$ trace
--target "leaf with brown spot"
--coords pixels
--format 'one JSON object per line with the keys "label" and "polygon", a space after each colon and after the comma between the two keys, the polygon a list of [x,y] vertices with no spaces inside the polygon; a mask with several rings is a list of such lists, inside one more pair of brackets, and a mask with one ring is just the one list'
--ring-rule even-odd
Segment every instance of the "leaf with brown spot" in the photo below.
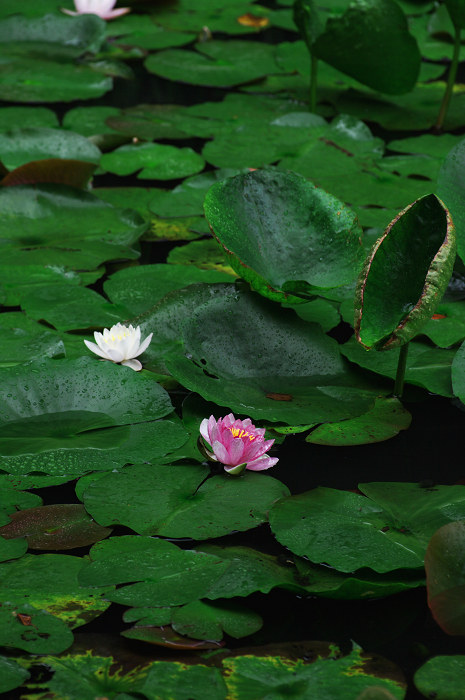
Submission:
{"label": "leaf with brown spot", "polygon": [[0,186],[10,186],[25,185],[41,183],[63,184],[81,189],[85,187],[92,176],[97,166],[96,164],[92,163],[69,159],[44,159],[46,160],[33,161],[20,166],[6,174],[0,182]]}
{"label": "leaf with brown spot", "polygon": [[273,393],[268,393],[267,392],[266,397],[277,401],[292,401],[293,397],[291,394],[277,393],[275,393],[271,392]]}
{"label": "leaf with brown spot", "polygon": [[270,20],[266,17],[262,17],[255,15],[251,13],[247,13],[237,18],[238,23],[243,26],[252,27],[259,29],[262,29],[266,27],[270,24]]}
{"label": "leaf with brown spot", "polygon": [[98,525],[87,513],[84,507],[80,504],[57,504],[26,509],[10,515],[11,522],[0,528],[0,535],[7,539],[26,537],[30,549],[60,550],[86,546],[106,538],[113,529]]}

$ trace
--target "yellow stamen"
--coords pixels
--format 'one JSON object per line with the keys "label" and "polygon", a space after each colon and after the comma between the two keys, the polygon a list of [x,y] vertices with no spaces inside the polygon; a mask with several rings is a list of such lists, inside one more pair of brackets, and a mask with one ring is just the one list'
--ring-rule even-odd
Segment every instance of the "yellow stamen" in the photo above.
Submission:
{"label": "yellow stamen", "polygon": [[250,434],[246,431],[243,429],[233,428],[229,428],[231,431],[234,437],[238,437],[241,438],[245,437],[249,437],[249,440],[252,441],[254,440],[256,436]]}

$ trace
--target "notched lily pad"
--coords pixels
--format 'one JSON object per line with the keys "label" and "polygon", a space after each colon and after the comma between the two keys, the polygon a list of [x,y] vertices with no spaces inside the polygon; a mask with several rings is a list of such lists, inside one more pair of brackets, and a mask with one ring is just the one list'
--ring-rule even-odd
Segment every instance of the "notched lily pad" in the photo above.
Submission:
{"label": "notched lily pad", "polygon": [[355,302],[355,318],[354,323],[356,338],[364,347],[385,350],[398,347],[411,340],[431,317],[446,288],[452,273],[456,250],[454,226],[447,209],[435,195],[431,194],[421,198],[404,209],[391,223],[368,255],[358,281]]}

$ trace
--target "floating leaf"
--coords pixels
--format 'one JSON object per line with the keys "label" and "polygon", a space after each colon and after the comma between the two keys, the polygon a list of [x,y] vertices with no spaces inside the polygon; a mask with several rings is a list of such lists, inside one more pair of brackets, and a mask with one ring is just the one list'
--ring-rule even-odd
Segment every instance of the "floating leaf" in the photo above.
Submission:
{"label": "floating leaf", "polygon": [[54,620],[58,622],[58,618],[74,628],[86,624],[105,611],[111,605],[105,596],[114,588],[107,586],[97,590],[80,584],[77,577],[82,565],[82,558],[59,554],[26,554],[19,560],[0,564],[0,577],[3,592],[0,598],[4,612],[7,604],[15,605],[22,613],[21,607],[25,605],[34,612],[54,614]]}
{"label": "floating leaf", "polygon": [[398,434],[400,430],[406,430],[410,425],[412,417],[396,397],[381,397],[376,399],[374,407],[366,413],[355,418],[344,421],[325,424],[316,428],[306,437],[306,441],[311,443],[337,446],[366,444],[384,441]]}
{"label": "floating leaf", "polygon": [[321,700],[332,700],[339,697],[350,697],[357,698],[360,692],[375,684],[386,689],[398,700],[405,698],[405,689],[400,683],[383,676],[382,672],[373,672],[370,668],[370,659],[362,656],[359,649],[355,649],[349,655],[335,658],[334,653],[326,659],[319,657],[312,663],[308,664],[301,660],[293,661],[279,657],[240,656],[222,661],[226,670],[228,687],[231,696],[247,700],[255,700],[279,692],[282,697],[309,698],[313,697]]}
{"label": "floating leaf", "polygon": [[465,700],[465,693],[463,685],[463,678],[465,671],[465,656],[457,655],[448,655],[446,656],[436,656],[430,659],[417,670],[414,676],[414,683],[417,689],[427,698],[435,697],[435,700]]}
{"label": "floating leaf", "polygon": [[249,610],[243,606],[234,602],[220,603],[214,603],[199,601],[195,601],[173,611],[172,620],[172,626],[175,631],[181,634],[186,634],[194,638],[218,641],[222,639],[224,632],[235,639],[254,634],[262,627],[263,621],[260,615]]}
{"label": "floating leaf", "polygon": [[178,179],[190,176],[202,170],[205,164],[203,158],[190,148],[186,147],[182,148],[168,145],[146,143],[124,145],[109,153],[102,156],[100,164],[104,170],[120,175],[127,175],[139,171],[137,177],[141,179],[150,179],[163,180]]}
{"label": "floating leaf", "polygon": [[258,291],[265,296],[280,297],[284,301],[287,294],[310,295],[314,287],[335,287],[351,281],[357,274],[361,260],[360,229],[353,213],[340,202],[296,174],[264,170],[229,178],[213,186],[206,195],[204,206],[206,216],[215,235],[228,255],[229,262],[238,274],[246,279]]}
{"label": "floating leaf", "polygon": [[0,134],[0,151],[2,155],[2,163],[10,170],[30,162],[54,158],[89,162],[95,164],[99,163],[101,156],[100,150],[87,139],[79,134],[61,129],[41,128],[30,128],[13,128]]}
{"label": "floating leaf", "polygon": [[232,40],[226,41],[213,40],[208,42],[197,44],[194,51],[179,49],[169,49],[148,57],[145,62],[146,69],[150,72],[167,79],[197,85],[202,85],[218,87],[230,87],[255,80],[270,73],[279,72],[274,55],[274,47],[268,44],[250,41]]}
{"label": "floating leaf", "polygon": [[449,210],[456,229],[457,239],[457,251],[463,261],[465,258],[465,210],[463,202],[463,196],[465,185],[465,139],[461,139],[451,150],[446,156],[438,176],[437,186],[436,191],[438,195],[442,199]]}
{"label": "floating leaf", "polygon": [[[212,649],[216,650],[224,645],[224,642],[199,640],[186,637],[177,633],[169,626],[158,626],[142,625],[132,627],[121,632],[121,635],[127,638],[142,641],[159,646],[163,646],[171,649],[180,650],[199,650]],[[198,698],[201,700],[205,697],[205,689],[202,689],[202,695]],[[189,695],[185,700],[190,700],[191,696],[189,687]]]}
{"label": "floating leaf", "polygon": [[5,647],[18,648],[33,654],[44,654],[48,653],[59,654],[73,644],[73,634],[66,624],[56,617],[42,610],[38,610],[31,605],[22,601],[15,605],[9,600],[0,607],[0,644]]}
{"label": "floating leaf", "polygon": [[206,667],[200,664],[190,665],[174,662],[156,661],[149,665],[147,676],[143,687],[143,691],[147,698],[154,698],[160,694],[180,700],[225,700],[227,691],[225,683],[218,669]]}
{"label": "floating leaf", "polygon": [[389,349],[397,347],[409,341],[431,317],[449,282],[455,258],[455,239],[454,228],[447,210],[435,195],[428,195],[410,205],[390,224],[383,235],[377,242],[366,260],[358,281],[355,304],[355,332],[358,341],[366,348]]}
{"label": "floating leaf", "polygon": [[63,159],[49,159],[45,160],[34,161],[18,167],[4,176],[0,182],[1,187],[7,187],[40,183],[51,183],[64,185],[77,188],[84,188],[89,181],[96,167],[93,163],[85,163],[77,160]]}
{"label": "floating leaf", "polygon": [[0,528],[0,536],[8,539],[22,537],[26,538],[28,547],[32,549],[55,550],[72,549],[89,545],[106,537],[111,533],[111,529],[101,527],[88,516],[83,506],[79,504],[56,504],[26,509],[10,515],[11,522]]}
{"label": "floating leaf", "polygon": [[[149,470],[145,465],[136,465],[102,478],[90,485],[83,494],[83,501],[87,511],[102,525],[123,524],[141,534],[155,534],[166,537],[189,537],[200,540],[224,535],[235,530],[244,531],[252,528],[266,521],[268,510],[274,502],[289,492],[282,483],[267,475],[248,472],[240,478],[231,478],[226,475],[215,476],[202,483],[207,474],[205,468],[199,465],[184,464],[180,465],[152,465]],[[147,500],[147,492],[152,494],[151,500]],[[222,508],[217,507],[221,500]]]}
{"label": "floating leaf", "polygon": [[423,489],[415,484],[387,483],[372,483],[358,485],[364,496],[352,493],[321,487],[308,492],[284,499],[270,511],[270,525],[278,541],[300,556],[305,556],[315,563],[326,563],[341,571],[349,572],[367,566],[378,572],[385,572],[400,568],[411,568],[422,567],[424,555],[428,541],[438,527],[451,521],[462,518],[465,511],[465,486],[439,486],[432,489]]}
{"label": "floating leaf", "polygon": [[28,671],[20,666],[15,660],[0,656],[0,692],[3,693],[14,689],[21,685],[26,680],[31,676]]}

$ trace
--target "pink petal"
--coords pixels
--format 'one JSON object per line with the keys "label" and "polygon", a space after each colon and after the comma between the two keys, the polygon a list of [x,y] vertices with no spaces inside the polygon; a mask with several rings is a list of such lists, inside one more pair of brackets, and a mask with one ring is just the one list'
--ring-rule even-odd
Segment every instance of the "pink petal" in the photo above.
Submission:
{"label": "pink petal", "polygon": [[247,464],[247,469],[254,471],[259,471],[268,469],[275,465],[279,460],[278,458],[274,458],[266,456],[262,456],[258,458]]}
{"label": "pink petal", "polygon": [[229,456],[228,452],[222,443],[218,441],[213,441],[212,448],[215,455],[220,462],[224,464],[230,464]]}
{"label": "pink petal", "polygon": [[112,12],[107,13],[104,15],[99,15],[104,19],[113,19],[117,17],[121,16],[130,12],[131,8],[127,7],[123,8],[121,8],[110,11]]}
{"label": "pink petal", "polygon": [[244,444],[242,439],[238,438],[233,438],[232,442],[227,448],[229,455],[229,465],[238,465],[247,461],[244,452]]}

